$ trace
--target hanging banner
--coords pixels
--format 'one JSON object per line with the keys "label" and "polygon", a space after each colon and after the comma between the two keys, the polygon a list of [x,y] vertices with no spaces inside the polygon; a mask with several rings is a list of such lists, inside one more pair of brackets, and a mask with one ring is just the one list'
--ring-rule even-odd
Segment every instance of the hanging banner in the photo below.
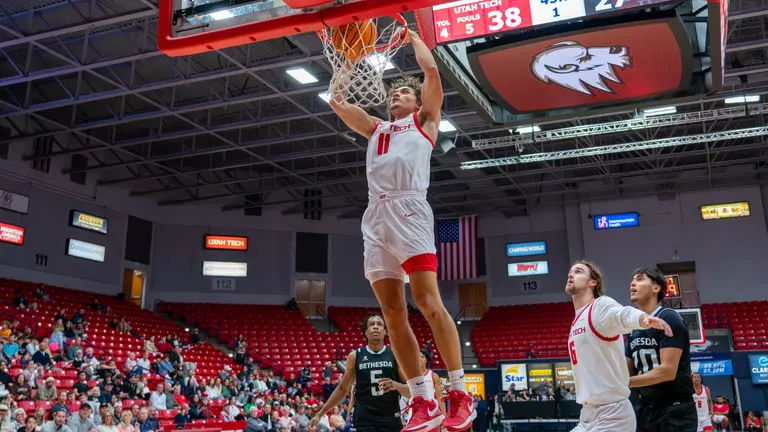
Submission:
{"label": "hanging banner", "polygon": [[21,227],[13,225],[0,222],[0,242],[8,243],[16,245],[22,245],[24,241],[25,229]]}
{"label": "hanging banner", "polygon": [[502,383],[502,390],[507,391],[513,383],[516,390],[528,389],[527,366],[526,364],[514,364],[504,363],[500,365],[501,369]]}
{"label": "hanging banner", "polygon": [[470,395],[479,395],[486,399],[485,388],[485,374],[475,374],[465,373],[465,383],[467,391]]}
{"label": "hanging banner", "polygon": [[70,217],[70,225],[79,228],[90,231],[94,231],[103,234],[107,234],[109,221],[105,218],[84,213],[77,210],[71,210]]}

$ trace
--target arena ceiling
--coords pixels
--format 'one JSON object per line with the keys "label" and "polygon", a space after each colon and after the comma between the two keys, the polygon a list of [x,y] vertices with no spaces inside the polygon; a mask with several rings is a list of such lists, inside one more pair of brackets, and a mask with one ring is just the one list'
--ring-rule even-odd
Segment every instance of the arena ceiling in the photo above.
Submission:
{"label": "arena ceiling", "polygon": [[[133,196],[151,197],[164,207],[209,202],[225,211],[241,211],[245,208],[280,206],[285,214],[302,212],[307,190],[321,191],[323,211],[336,210],[340,217],[359,217],[367,202],[365,176],[365,143],[346,128],[318,95],[326,90],[331,71],[314,34],[281,39],[187,57],[168,58],[156,49],[157,0],[1,0],[0,5],[0,124],[11,131],[11,145],[24,146],[24,160],[39,167],[55,157],[65,159],[66,173],[88,173],[100,186],[126,188]],[[761,136],[716,135],[721,132],[763,126],[768,105],[755,105],[746,112],[743,105],[724,105],[727,95],[768,94],[768,4],[761,0],[731,0],[726,65],[726,92],[677,106],[680,119],[663,125],[606,129],[605,123],[632,120],[639,114],[635,111],[540,125],[542,132],[534,139],[520,139],[506,127],[488,126],[454,89],[446,88],[443,115],[457,130],[441,137],[456,143],[454,151],[434,154],[430,200],[438,216],[500,211],[509,216],[527,213],[534,207],[593,198],[607,198],[761,182],[768,167],[768,152]],[[462,171],[459,164],[475,160],[590,148],[615,150]],[[388,78],[418,71],[410,49],[398,53]],[[718,136],[642,150],[631,144],[703,134]],[[301,85],[284,73],[299,65],[317,77],[318,83]],[[502,138],[501,147],[472,148],[472,140]],[[71,168],[72,155],[84,155],[88,166]]]}

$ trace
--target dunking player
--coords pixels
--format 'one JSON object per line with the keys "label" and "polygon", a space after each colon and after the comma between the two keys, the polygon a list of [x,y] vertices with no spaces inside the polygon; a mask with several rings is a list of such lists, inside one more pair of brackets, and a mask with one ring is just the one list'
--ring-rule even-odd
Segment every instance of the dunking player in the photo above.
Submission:
{"label": "dunking player", "polygon": [[[404,431],[419,432],[434,429],[441,425],[450,432],[464,431],[470,427],[476,415],[471,397],[466,393],[458,333],[451,316],[444,307],[437,284],[433,213],[426,199],[430,176],[430,159],[436,138],[443,100],[441,80],[436,64],[429,50],[416,33],[408,31],[404,39],[413,45],[416,60],[424,73],[424,83],[410,76],[392,83],[388,122],[376,119],[357,106],[350,104],[344,94],[333,94],[330,104],[335,113],[352,129],[369,140],[366,161],[366,168],[369,191],[369,204],[362,221],[365,273],[379,301],[387,323],[392,347],[407,378],[411,399],[412,416]],[[437,344],[446,363],[451,383],[449,394],[450,411],[445,419],[420,372],[418,343],[408,323],[404,284],[405,274],[410,276],[410,285],[415,302],[429,323]]]}
{"label": "dunking player", "polygon": [[694,390],[693,397],[697,412],[698,422],[698,432],[714,431],[711,420],[712,414],[712,406],[713,404],[709,388],[703,385],[702,375],[697,372],[691,374]]}
{"label": "dunking player", "polygon": [[390,348],[384,344],[387,329],[383,317],[377,313],[365,318],[362,324],[362,332],[367,341],[367,345],[350,353],[346,361],[346,370],[340,383],[329,398],[310,422],[309,427],[313,431],[325,415],[348,395],[353,384],[355,405],[353,425],[356,432],[381,432],[400,431],[402,427],[400,416],[399,395],[395,392],[382,391],[378,383],[386,378],[392,382],[400,380],[398,364]]}
{"label": "dunking player", "polygon": [[648,315],[631,307],[623,307],[611,298],[604,295],[603,277],[596,265],[583,261],[576,261],[569,271],[565,291],[572,298],[576,315],[570,331],[568,346],[577,393],[577,402],[583,406],[580,415],[580,423],[571,432],[633,432],[636,426],[635,414],[629,401],[629,376],[623,356],[624,347],[621,335],[629,332],[633,329],[654,328],[669,332],[669,327],[663,320]]}
{"label": "dunking player", "polygon": [[645,313],[662,319],[668,323],[673,334],[669,335],[654,329],[638,330],[632,331],[627,339],[626,352],[626,362],[630,375],[630,388],[636,388],[640,397],[640,406],[637,413],[638,432],[661,432],[673,430],[677,432],[696,432],[698,424],[696,408],[693,399],[693,386],[690,367],[690,342],[688,330],[680,315],[675,310],[663,308],[660,304],[666,294],[667,286],[665,276],[655,267],[642,267],[633,272],[630,289],[630,300],[634,303]]}

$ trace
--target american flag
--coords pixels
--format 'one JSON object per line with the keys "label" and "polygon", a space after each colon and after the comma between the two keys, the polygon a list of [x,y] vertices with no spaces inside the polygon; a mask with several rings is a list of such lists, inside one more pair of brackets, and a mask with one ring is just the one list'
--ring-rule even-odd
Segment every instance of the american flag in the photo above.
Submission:
{"label": "american flag", "polygon": [[444,280],[472,279],[477,277],[477,215],[448,219],[437,220],[437,234],[439,265],[439,279]]}

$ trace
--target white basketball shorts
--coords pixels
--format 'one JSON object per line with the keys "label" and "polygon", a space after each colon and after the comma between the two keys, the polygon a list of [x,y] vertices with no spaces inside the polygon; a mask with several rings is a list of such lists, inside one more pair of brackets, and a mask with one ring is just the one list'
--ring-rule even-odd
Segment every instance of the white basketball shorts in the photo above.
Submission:
{"label": "white basketball shorts", "polygon": [[634,410],[628,398],[620,401],[600,406],[584,406],[581,411],[580,416],[580,423],[570,432],[631,432],[636,430],[636,419]]}
{"label": "white basketball shorts", "polygon": [[434,232],[434,216],[424,193],[414,192],[397,192],[379,195],[376,199],[370,201],[362,219],[361,229],[364,241],[364,265],[366,278],[372,283],[382,279],[396,279],[405,280],[405,275],[416,271],[427,270],[436,271],[437,265]]}
{"label": "white basketball shorts", "polygon": [[707,416],[706,418],[700,418],[698,421],[698,425],[697,432],[706,432],[713,431],[713,427],[711,423],[711,419]]}

